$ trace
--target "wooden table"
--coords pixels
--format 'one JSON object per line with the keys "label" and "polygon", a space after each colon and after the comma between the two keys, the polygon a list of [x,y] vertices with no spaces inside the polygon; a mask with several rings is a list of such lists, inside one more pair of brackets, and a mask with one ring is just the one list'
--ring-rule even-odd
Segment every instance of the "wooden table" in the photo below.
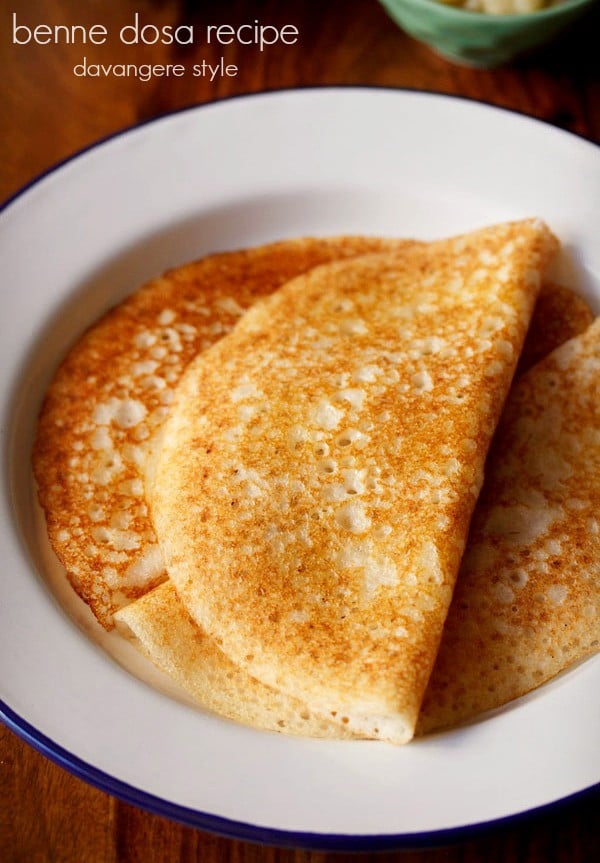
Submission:
{"label": "wooden table", "polygon": [[[2,0],[0,103],[3,107],[0,140],[0,198],[4,199],[47,168],[107,134],[174,109],[233,94],[310,84],[374,84],[459,94],[525,112],[597,141],[600,137],[600,81],[597,40],[600,24],[600,5],[555,45],[500,70],[478,71],[451,65],[400,32],[374,0],[288,0],[284,2],[186,2],[182,0],[118,0],[81,4],[73,0],[30,0],[16,4]],[[147,863],[172,861],[301,863],[334,863],[344,855],[266,848],[212,836],[147,813],[119,801],[81,782],[31,749],[8,730],[0,726],[0,859],[5,863]],[[600,855],[599,798],[597,794],[491,831],[470,841],[445,848],[361,856],[357,859],[414,863],[495,863],[590,863]],[[235,25],[259,17],[264,23],[297,25],[301,35],[297,46],[274,46],[261,53],[253,47],[123,46],[113,38],[104,45],[11,45],[11,14],[16,7],[20,24],[104,24],[112,34],[131,21],[135,11],[156,25],[226,23]],[[85,53],[90,63],[217,63],[220,56],[240,69],[236,77],[154,79],[145,83],[135,79],[74,77],[72,69]]]}

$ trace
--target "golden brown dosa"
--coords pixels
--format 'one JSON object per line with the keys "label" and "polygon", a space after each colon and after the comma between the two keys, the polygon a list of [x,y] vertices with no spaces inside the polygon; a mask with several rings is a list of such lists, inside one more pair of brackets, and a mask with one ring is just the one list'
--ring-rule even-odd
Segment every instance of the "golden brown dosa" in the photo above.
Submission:
{"label": "golden brown dosa", "polygon": [[264,685],[233,664],[190,618],[179,600],[172,584],[168,580],[144,596],[116,612],[115,619],[118,630],[129,639],[153,662],[179,684],[204,708],[230,719],[262,729],[314,737],[351,737],[349,731],[326,719],[313,715],[304,703]]}
{"label": "golden brown dosa", "polygon": [[[255,727],[289,733],[301,733],[313,736],[348,735],[346,727],[314,719],[303,704],[279,692],[273,709],[273,690],[264,687],[231,662],[189,617],[171,584],[166,582],[139,600],[118,611],[115,616],[118,625],[123,623],[122,632],[132,639],[151,661],[175,679],[195,700],[200,707],[214,710],[229,718],[248,722]],[[521,369],[524,356],[531,358],[539,355],[539,340],[548,345],[547,332],[553,333],[552,347],[574,335],[577,326],[582,332],[594,315],[582,299],[568,289],[550,285],[542,287],[519,365]],[[442,726],[449,721],[442,699],[436,698],[436,690],[443,687],[443,678],[436,666],[425,697],[425,708],[417,727],[418,733],[424,733],[424,729]],[[463,703],[469,698],[472,717],[485,709],[499,706],[504,693],[500,689],[494,694],[479,686],[475,692],[468,691],[469,680],[464,679]],[[460,600],[453,601],[449,613],[450,628],[468,630],[468,609],[461,610]],[[556,604],[550,608],[558,618],[553,625],[557,630],[561,628],[560,616],[565,606]],[[472,651],[464,651],[462,662],[478,661]],[[496,647],[514,653],[512,646],[505,641]],[[491,582],[481,583],[479,589],[492,588]],[[442,636],[442,655],[449,651]],[[460,625],[451,622],[462,614],[463,619]],[[461,596],[460,575],[455,594]],[[452,657],[445,660],[451,674]],[[492,446],[491,459],[498,443],[497,439]],[[456,673],[461,674],[461,662]],[[452,681],[451,690],[458,686]],[[493,639],[496,632],[488,632]],[[474,518],[477,524],[477,506]]]}
{"label": "golden brown dosa", "polygon": [[231,334],[193,361],[177,389],[149,492],[154,522],[170,575],[188,611],[238,665],[262,681],[306,702],[316,712],[326,712],[355,732],[402,743],[411,737],[424,688],[434,660],[482,474],[483,463],[518,357],[545,264],[557,244],[542,223],[531,221],[498,226],[467,236],[321,267],[288,283],[273,296],[250,309]]}
{"label": "golden brown dosa", "polygon": [[289,279],[324,262],[397,247],[399,242],[363,237],[294,239],[232,253],[216,254],[171,271],[143,287],[100,320],[73,347],[61,365],[49,389],[40,416],[33,458],[40,502],[45,512],[50,540],[72,584],[103,625],[110,629],[114,610],[147,592],[166,577],[146,506],[142,480],[146,459],[166,414],[174,388],[189,360],[229,331],[246,309]]}
{"label": "golden brown dosa", "polygon": [[565,343],[517,381],[511,393],[495,441],[457,585],[419,723],[421,732],[458,723],[524,694],[600,647],[600,318],[585,333]]}
{"label": "golden brown dosa", "polygon": [[[256,713],[255,691],[261,692],[261,686],[240,669],[236,669],[235,698],[226,695],[233,666],[214,645],[207,651],[209,642],[197,628],[184,649],[183,631],[191,635],[189,618],[174,596],[169,584],[149,594],[144,601],[133,603],[122,613],[136,632],[140,644],[159,666],[174,675],[203,706],[216,709],[225,715],[247,721],[258,726],[314,735],[331,735],[336,728],[333,724],[305,718],[310,715],[305,708],[298,710],[298,703],[282,694],[274,696],[270,689],[261,712]],[[593,316],[584,301],[566,289],[553,285],[545,285],[541,292],[519,364],[520,370],[570,336],[582,330]],[[175,286],[180,295],[190,288],[196,277],[197,263],[168,274],[140,293],[160,290],[167,305],[169,291],[165,292],[164,280],[183,283]],[[435,718],[436,705],[429,708],[422,724],[434,727],[445,724],[443,718]],[[180,310],[179,321],[184,323],[195,314],[193,305],[188,301]],[[244,265],[243,256],[232,254],[217,257],[231,266]],[[297,244],[284,244],[267,247],[280,261],[286,245],[295,245],[295,254],[302,255]],[[496,702],[488,693],[482,702],[489,707],[501,702],[504,693],[500,690]],[[77,380],[72,378],[73,387],[64,387],[63,394],[72,397],[76,396]],[[121,353],[136,346],[126,342],[120,346]],[[478,710],[477,702],[472,702],[471,714]],[[240,699],[242,683],[245,687],[246,696]],[[113,330],[114,343],[118,332],[118,325]],[[98,344],[91,341],[90,347],[97,350]],[[562,606],[554,609],[557,614],[562,613]],[[235,296],[229,310],[235,309]],[[142,304],[148,310],[148,297]],[[249,702],[250,707],[246,708],[240,702]],[[348,733],[341,726],[338,733]],[[279,722],[286,722],[285,730]],[[377,240],[364,242],[378,244]],[[60,439],[66,443],[63,432]],[[207,681],[213,680],[212,689]],[[434,675],[430,692],[436,679]]]}

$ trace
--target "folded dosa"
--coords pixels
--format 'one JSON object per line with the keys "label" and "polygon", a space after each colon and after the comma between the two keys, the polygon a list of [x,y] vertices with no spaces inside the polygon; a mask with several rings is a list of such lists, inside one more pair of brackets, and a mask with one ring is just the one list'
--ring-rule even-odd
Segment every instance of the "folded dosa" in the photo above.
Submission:
{"label": "folded dosa", "polygon": [[[261,684],[229,660],[217,646],[189,616],[171,583],[167,581],[140,599],[117,611],[115,617],[119,629],[155,664],[180,684],[201,708],[215,711],[223,716],[264,729],[315,736],[349,736],[347,727],[313,717],[303,703],[280,692],[275,696],[272,689]],[[540,354],[540,344],[553,348],[586,328],[593,319],[593,314],[583,299],[566,288],[550,284],[542,286],[518,367]],[[437,685],[435,670],[426,695],[427,713],[420,718],[419,731],[427,721],[433,728],[443,723],[443,715],[436,718],[437,700],[432,696]],[[469,696],[473,712],[478,712],[478,690]],[[486,688],[482,710],[493,706]],[[451,621],[456,611],[453,603],[449,614]],[[560,614],[562,606],[555,605],[554,610]],[[550,343],[548,333],[553,334]]]}
{"label": "folded dosa", "polygon": [[313,715],[304,703],[261,683],[236,666],[192,620],[179,600],[172,584],[167,580],[144,596],[116,612],[115,619],[117,629],[137,646],[139,650],[174,680],[204,708],[217,713],[221,716],[261,729],[313,737],[351,737],[350,731],[324,718]]}
{"label": "folded dosa", "polygon": [[161,556],[147,512],[142,481],[145,463],[168,409],[173,390],[189,360],[227,332],[250,305],[296,275],[324,262],[397,247],[399,242],[365,237],[295,239],[230,253],[216,254],[169,272],[149,283],[107,314],[82,337],[66,356],[49,388],[39,420],[33,460],[39,498],[45,513],[50,541],[73,586],[105,627],[111,628],[114,610],[142,595],[165,578]]}
{"label": "folded dosa", "polygon": [[[224,716],[264,729],[315,736],[341,736],[349,734],[346,728],[312,717],[304,704],[279,692],[275,699],[272,689],[263,686],[241,669],[233,665],[216,645],[189,617],[170,582],[166,582],[142,598],[116,612],[115,619],[124,635],[130,638],[149,659],[174,679],[204,708],[213,710]],[[442,635],[441,653],[447,658],[434,667],[417,728],[418,733],[446,725],[500,705],[506,700],[507,686],[490,692],[487,686],[480,687],[480,679],[486,679],[491,669],[483,669],[483,674],[464,674],[473,661],[481,672],[480,650],[474,653],[471,645],[461,653],[455,671],[447,643],[450,639]],[[538,300],[522,356],[534,357],[539,355],[539,340],[548,344],[547,333],[553,333],[553,344],[559,339],[566,340],[578,326],[581,332],[593,318],[592,312],[582,299],[567,289],[551,285],[544,286]],[[446,626],[450,632],[469,631],[469,612],[457,599],[452,602]],[[452,717],[445,708],[444,689],[461,692],[463,708]],[[563,624],[570,628],[571,618],[562,621],[563,604],[556,604],[551,608],[557,617],[554,624],[555,630],[565,632]],[[474,589],[488,592],[488,605],[494,589],[492,580],[480,580]],[[504,651],[514,657],[521,649],[504,641]],[[497,640],[496,630],[479,631],[479,636]],[[541,682],[533,676],[525,685],[529,689]],[[508,691],[523,695],[523,679],[520,685]],[[454,594],[462,596],[461,573]],[[572,661],[567,654],[557,671]],[[499,431],[491,451],[491,459],[500,438]],[[446,667],[446,680],[442,670],[443,663]],[[471,712],[465,713],[467,702]],[[476,506],[474,521],[478,521]],[[455,674],[462,679],[454,681]]]}
{"label": "folded dosa", "polygon": [[497,226],[462,237],[320,267],[289,283],[246,313],[233,332],[195,359],[180,383],[163,434],[149,494],[154,523],[171,579],[191,616],[241,668],[264,683],[296,697],[355,732],[400,743],[410,739],[439,642],[482,473],[484,459],[520,352],[544,266],[557,243],[542,223],[528,221]]}
{"label": "folded dosa", "polygon": [[585,333],[565,343],[518,380],[511,393],[497,433],[486,476],[437,659],[424,702],[418,729],[423,732],[458,723],[528,692],[573,663],[600,649],[600,318]]}

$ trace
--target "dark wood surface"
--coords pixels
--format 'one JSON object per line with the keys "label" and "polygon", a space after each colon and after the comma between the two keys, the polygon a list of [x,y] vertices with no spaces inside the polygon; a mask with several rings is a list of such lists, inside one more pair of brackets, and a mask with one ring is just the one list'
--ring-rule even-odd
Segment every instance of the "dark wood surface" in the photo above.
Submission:
{"label": "dark wood surface", "polygon": [[[600,4],[556,43],[533,55],[498,70],[473,70],[452,65],[401,33],[374,0],[273,0],[269,2],[185,2],[181,0],[110,0],[77,4],[76,0],[31,0],[17,3],[1,0],[0,16],[0,199],[6,198],[47,168],[106,135],[165,112],[233,94],[310,84],[369,84],[415,88],[462,95],[524,112],[598,141],[600,137],[600,63],[599,58]],[[33,750],[0,725],[0,862],[5,863],[188,863],[336,863],[348,856],[296,850],[275,849],[214,837],[125,804],[80,781]],[[352,859],[402,863],[587,863],[600,859],[599,795],[594,795],[489,831],[482,836],[441,848],[361,855]],[[103,45],[11,45],[11,11],[25,24],[105,24],[111,33],[130,22],[134,11],[159,26],[170,23],[241,23],[259,17],[264,23],[295,24],[301,30],[298,46],[269,48],[262,53],[253,48],[192,46],[123,47],[115,38]],[[220,56],[239,67],[238,76],[210,81],[192,76],[170,79],[76,78],[71,70],[84,54],[92,63],[216,63]]]}

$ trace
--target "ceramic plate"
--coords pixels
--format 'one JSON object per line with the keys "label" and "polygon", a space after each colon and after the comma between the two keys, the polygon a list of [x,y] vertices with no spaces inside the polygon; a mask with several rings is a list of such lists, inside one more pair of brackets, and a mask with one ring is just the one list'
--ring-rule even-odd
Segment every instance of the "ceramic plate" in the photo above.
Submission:
{"label": "ceramic plate", "polygon": [[30,447],[42,395],[66,346],[105,309],[152,275],[210,251],[241,247],[297,235],[357,232],[429,238],[444,236],[512,218],[541,216],[564,242],[556,275],[577,287],[600,312],[600,158],[594,145],[541,123],[478,103],[424,93],[360,87],[276,92],[218,102],[160,119],[105,141],[43,177],[8,204],[0,219],[2,337],[0,341],[1,427],[4,467],[0,520],[0,696],[6,721],[32,744],[90,782],[149,809],[228,835],[283,844],[346,848],[391,847],[435,841],[569,797],[599,782],[600,659],[587,661],[525,698],[467,727],[396,748],[376,742],[297,739],[251,730],[197,711],[155,677],[112,637],[102,639],[80,603],[74,600],[38,526],[30,468]]}

